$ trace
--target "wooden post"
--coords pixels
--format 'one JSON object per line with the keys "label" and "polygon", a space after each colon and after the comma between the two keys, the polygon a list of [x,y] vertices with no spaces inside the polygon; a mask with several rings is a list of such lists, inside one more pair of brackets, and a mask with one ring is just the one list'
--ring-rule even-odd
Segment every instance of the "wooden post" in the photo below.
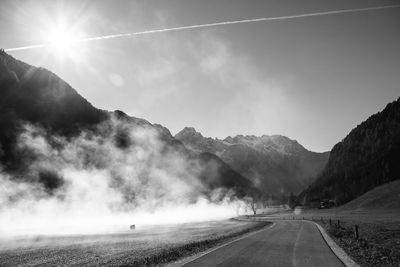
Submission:
{"label": "wooden post", "polygon": [[355,232],[355,239],[358,240],[359,236],[359,226],[357,225],[356,224],[354,228]]}
{"label": "wooden post", "polygon": [[340,220],[337,220],[337,228],[340,228]]}
{"label": "wooden post", "polygon": [[329,222],[330,226],[332,226],[332,222],[331,218],[329,218]]}

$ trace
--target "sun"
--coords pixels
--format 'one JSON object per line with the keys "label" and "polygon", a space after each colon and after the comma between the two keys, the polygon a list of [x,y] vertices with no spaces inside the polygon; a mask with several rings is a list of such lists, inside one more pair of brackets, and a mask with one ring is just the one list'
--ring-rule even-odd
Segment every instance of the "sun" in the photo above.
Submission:
{"label": "sun", "polygon": [[63,51],[71,45],[73,41],[73,37],[71,35],[68,31],[60,30],[56,30],[58,31],[55,31],[49,35],[50,45],[55,49]]}
{"label": "sun", "polygon": [[62,23],[57,23],[51,24],[43,31],[44,38],[48,53],[55,59],[62,62],[67,61],[72,61],[76,63],[81,63],[84,57],[86,50],[83,43],[79,42],[79,38],[82,38],[82,32],[77,28],[66,23]]}
{"label": "sun", "polygon": [[66,56],[71,52],[73,43],[74,43],[74,37],[72,33],[67,29],[59,27],[56,28],[51,30],[50,30],[47,35],[49,46],[52,52],[57,56],[62,58]]}

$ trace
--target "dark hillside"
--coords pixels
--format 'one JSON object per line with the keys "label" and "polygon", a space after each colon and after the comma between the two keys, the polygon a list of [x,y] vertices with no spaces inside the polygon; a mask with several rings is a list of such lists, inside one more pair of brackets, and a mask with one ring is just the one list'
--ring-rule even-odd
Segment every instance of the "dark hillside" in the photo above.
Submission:
{"label": "dark hillside", "polygon": [[13,119],[24,120],[34,123],[39,123],[46,128],[67,134],[75,132],[78,128],[98,123],[107,118],[106,112],[95,108],[85,99],[81,96],[69,85],[52,72],[42,68],[37,68],[16,60],[1,50],[0,55],[0,108],[2,114],[12,114]]}
{"label": "dark hillside", "polygon": [[0,161],[11,167],[18,158],[15,149],[16,138],[21,130],[22,123],[26,122],[37,124],[54,133],[70,136],[79,133],[82,128],[88,128],[108,118],[107,113],[92,106],[87,100],[82,97],[70,86],[54,74],[45,69],[34,67],[15,59],[1,50],[0,57]]}
{"label": "dark hillside", "polygon": [[372,116],[352,130],[348,136],[339,143],[335,145],[331,152],[328,162],[325,169],[316,181],[305,191],[300,196],[306,203],[309,199],[324,198],[328,198],[335,199],[338,205],[343,204],[360,196],[364,193],[380,185],[400,178],[400,167],[399,163],[400,155],[400,97],[398,100],[388,104],[384,110]]}

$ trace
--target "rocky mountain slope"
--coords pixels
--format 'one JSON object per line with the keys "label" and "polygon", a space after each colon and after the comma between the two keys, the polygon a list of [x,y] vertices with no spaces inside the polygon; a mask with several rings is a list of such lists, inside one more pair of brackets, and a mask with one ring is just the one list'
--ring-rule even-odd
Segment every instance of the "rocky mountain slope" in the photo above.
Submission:
{"label": "rocky mountain slope", "polygon": [[297,193],[306,188],[316,177],[324,167],[329,157],[329,152],[321,153],[310,152],[296,141],[283,136],[277,135],[270,136],[264,135],[260,137],[239,135],[234,137],[228,137],[223,140],[203,137],[201,133],[197,132],[194,128],[187,127],[175,135],[175,138],[183,142],[186,147],[197,153],[209,152],[218,156],[235,170],[252,181],[255,186],[264,192],[276,196],[282,194],[288,195],[291,192]]}

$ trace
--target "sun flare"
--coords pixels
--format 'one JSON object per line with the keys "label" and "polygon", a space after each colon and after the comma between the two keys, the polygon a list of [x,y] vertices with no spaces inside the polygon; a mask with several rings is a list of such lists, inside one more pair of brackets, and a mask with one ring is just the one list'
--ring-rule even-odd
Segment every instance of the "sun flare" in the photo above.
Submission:
{"label": "sun flare", "polygon": [[44,39],[49,49],[48,52],[55,58],[60,61],[71,60],[78,63],[82,61],[85,53],[84,44],[77,45],[80,36],[82,38],[82,32],[78,29],[64,22],[65,23],[58,23],[53,26],[47,28],[44,32]]}
{"label": "sun flare", "polygon": [[67,30],[62,28],[58,28],[58,29],[51,30],[48,34],[48,41],[50,45],[52,52],[56,54],[57,56],[62,57],[66,56],[69,52],[73,43],[73,35]]}
{"label": "sun flare", "polygon": [[56,48],[63,49],[67,47],[72,43],[73,39],[71,35],[66,31],[61,31],[63,30],[59,31],[55,31],[52,33],[51,33],[49,37],[51,45],[52,46]]}

